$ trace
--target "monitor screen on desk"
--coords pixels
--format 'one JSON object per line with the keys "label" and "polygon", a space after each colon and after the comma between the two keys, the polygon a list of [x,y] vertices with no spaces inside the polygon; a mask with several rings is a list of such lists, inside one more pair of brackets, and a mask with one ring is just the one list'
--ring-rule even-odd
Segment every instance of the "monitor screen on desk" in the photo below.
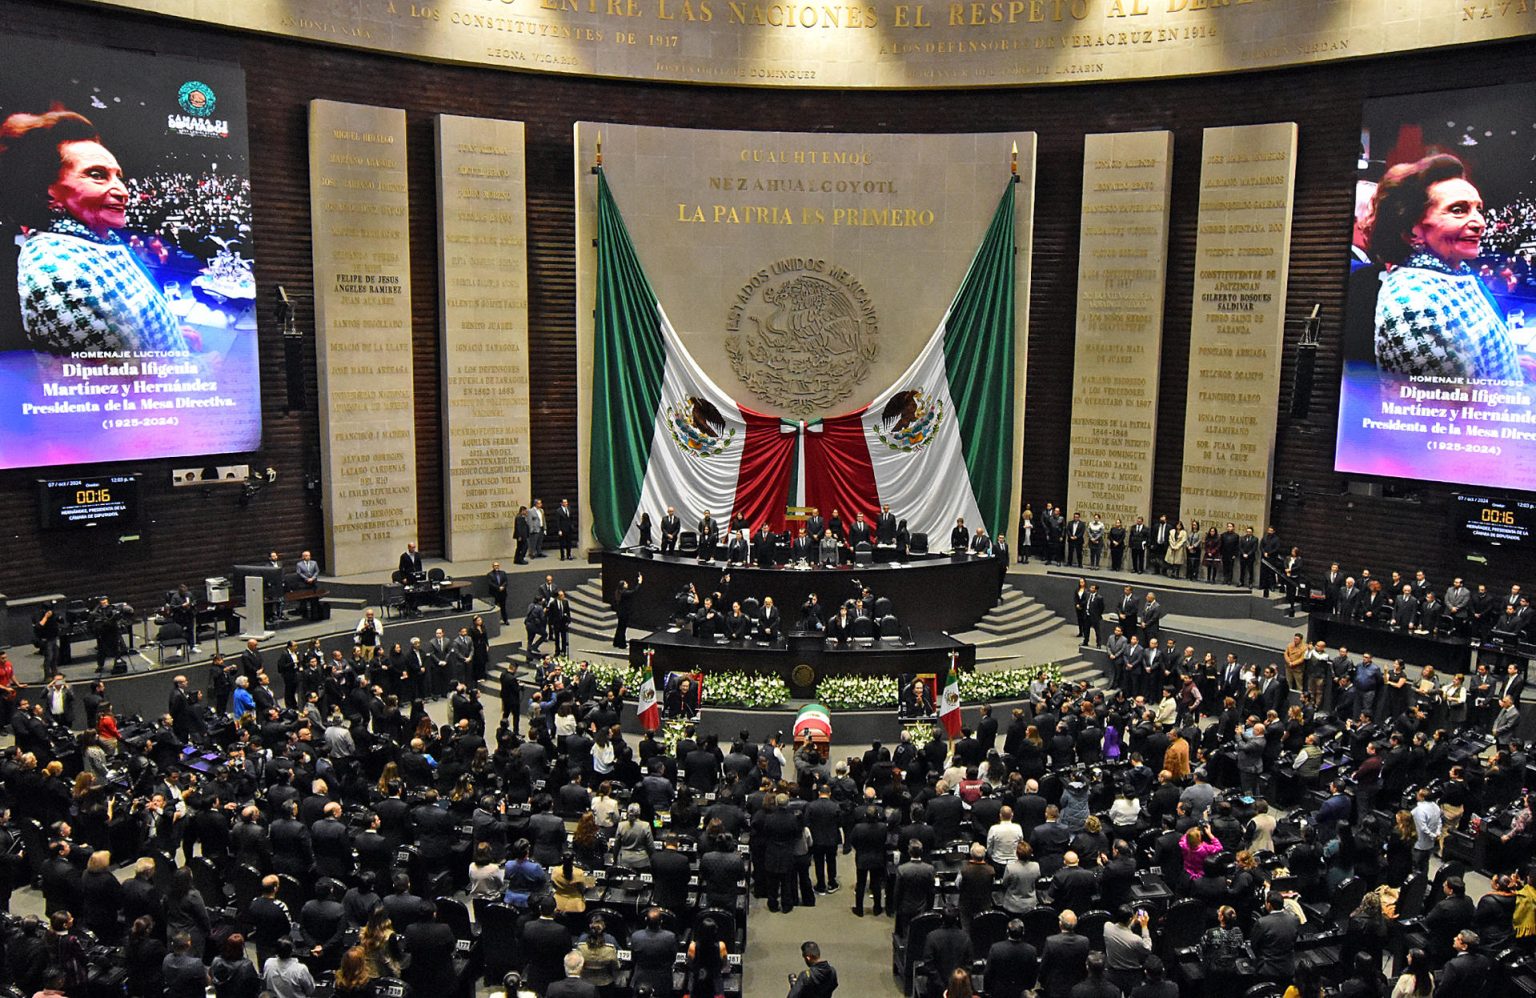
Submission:
{"label": "monitor screen on desk", "polygon": [[264,583],[264,594],[267,599],[279,598],[283,592],[283,571],[282,566],[260,565],[234,565],[232,571],[234,591],[243,597],[245,586],[245,579],[252,576],[261,578]]}

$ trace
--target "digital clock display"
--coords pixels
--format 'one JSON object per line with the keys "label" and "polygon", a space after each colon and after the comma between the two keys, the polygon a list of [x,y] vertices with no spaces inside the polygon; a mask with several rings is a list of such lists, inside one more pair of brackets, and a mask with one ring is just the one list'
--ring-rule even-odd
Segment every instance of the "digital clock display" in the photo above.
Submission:
{"label": "digital clock display", "polygon": [[107,526],[115,528],[129,528],[137,525],[139,505],[139,475],[121,475],[82,479],[42,480],[38,482],[40,497],[40,521],[43,529],[62,529]]}
{"label": "digital clock display", "polygon": [[1507,547],[1523,547],[1531,544],[1536,526],[1536,502],[1459,494],[1452,499],[1453,521],[1459,541],[1463,543]]}

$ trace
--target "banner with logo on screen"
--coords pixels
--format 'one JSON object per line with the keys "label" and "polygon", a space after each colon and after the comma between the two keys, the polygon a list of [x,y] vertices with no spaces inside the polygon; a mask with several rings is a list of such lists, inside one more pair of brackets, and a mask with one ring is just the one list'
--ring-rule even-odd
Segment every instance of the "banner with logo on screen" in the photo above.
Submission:
{"label": "banner with logo on screen", "polygon": [[1344,360],[1335,464],[1337,472],[1525,491],[1536,490],[1536,135],[1528,84],[1381,98],[1365,103],[1350,244],[1342,351]]}
{"label": "banner with logo on screen", "polygon": [[260,446],[260,403],[244,77],[237,65],[167,58],[28,38],[28,57],[0,63],[0,221],[7,233],[0,262],[0,469],[249,451]]}

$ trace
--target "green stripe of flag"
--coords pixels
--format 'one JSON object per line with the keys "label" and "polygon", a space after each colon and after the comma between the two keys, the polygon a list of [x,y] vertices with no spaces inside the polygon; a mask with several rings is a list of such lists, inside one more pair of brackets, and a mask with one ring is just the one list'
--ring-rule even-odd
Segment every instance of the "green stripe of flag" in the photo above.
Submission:
{"label": "green stripe of flag", "polygon": [[1013,457],[1014,339],[1015,306],[1014,225],[1015,183],[1010,179],[983,240],[950,309],[943,346],[950,391],[961,431],[962,449],[971,485],[986,527],[993,533],[1006,529],[1012,488]]}
{"label": "green stripe of flag", "polygon": [[600,168],[598,172],[598,250],[596,288],[591,459],[590,475],[594,533],[604,548],[618,548],[638,508],[648,463],[665,370],[665,353],[656,298],[639,262],[622,217]]}

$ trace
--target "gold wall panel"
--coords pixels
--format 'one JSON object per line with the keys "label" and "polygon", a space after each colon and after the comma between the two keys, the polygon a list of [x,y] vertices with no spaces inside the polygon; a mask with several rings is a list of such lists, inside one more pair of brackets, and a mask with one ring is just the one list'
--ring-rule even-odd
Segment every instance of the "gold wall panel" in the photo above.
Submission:
{"label": "gold wall panel", "polygon": [[1187,392],[1180,518],[1222,528],[1227,521],[1262,534],[1268,519],[1280,383],[1298,125],[1285,123],[1204,129]]}
{"label": "gold wall panel", "polygon": [[343,576],[394,567],[405,546],[416,539],[417,505],[405,112],[399,109],[317,100],[310,102],[309,148],[323,502],[328,572]]}
{"label": "gold wall panel", "polygon": [[1067,513],[1082,512],[1086,521],[1097,511],[1108,524],[1121,517],[1127,526],[1150,508],[1154,467],[1173,137],[1170,131],[1088,134],[1085,138]]}
{"label": "gold wall panel", "polygon": [[842,0],[833,4],[792,0],[447,0],[437,3],[406,0],[91,0],[97,4],[292,38],[443,61],[528,71],[700,84],[805,88],[955,88],[1133,80],[1282,67],[1521,37],[1536,33],[1531,0],[945,0]]}
{"label": "gold wall panel", "polygon": [[437,118],[438,211],[442,438],[443,451],[445,556],[451,561],[488,561],[513,550],[513,523],[519,504],[530,503],[530,431],[524,123],[444,114]]}

